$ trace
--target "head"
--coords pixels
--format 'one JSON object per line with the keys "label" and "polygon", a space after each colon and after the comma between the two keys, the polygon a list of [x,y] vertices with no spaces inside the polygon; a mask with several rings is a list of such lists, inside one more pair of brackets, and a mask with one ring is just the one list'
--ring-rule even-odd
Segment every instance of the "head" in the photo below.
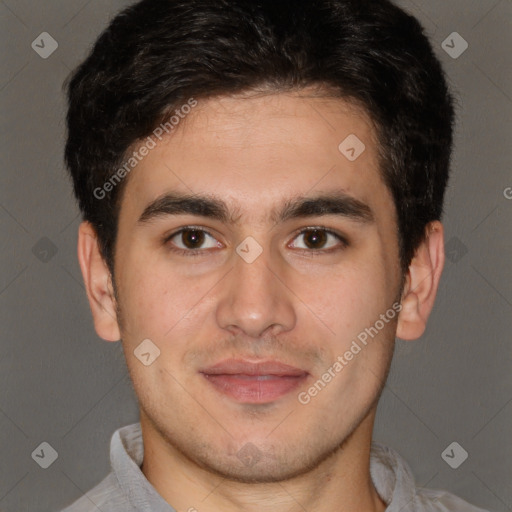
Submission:
{"label": "head", "polygon": [[[127,362],[145,421],[170,447],[196,463],[225,476],[250,481],[279,480],[315,467],[341,446],[373,413],[389,369],[395,336],[413,340],[421,335],[432,307],[444,260],[441,218],[452,144],[453,105],[441,67],[418,21],[387,1],[324,0],[314,1],[193,0],[181,1],[145,0],[117,15],[70,79],[66,160],[84,221],[80,228],[79,257],[98,334],[106,340],[122,340]],[[211,366],[226,358],[277,359],[300,369],[305,375],[293,393],[259,403],[225,397],[204,375]],[[145,338],[161,353],[148,367],[133,354]],[[257,447],[261,462],[247,466],[236,455],[248,442]],[[293,411],[294,419],[273,430],[286,413]],[[328,371],[324,389],[309,392]],[[309,450],[298,454],[295,446],[309,439]],[[178,230],[191,225],[197,228],[187,236]]]}

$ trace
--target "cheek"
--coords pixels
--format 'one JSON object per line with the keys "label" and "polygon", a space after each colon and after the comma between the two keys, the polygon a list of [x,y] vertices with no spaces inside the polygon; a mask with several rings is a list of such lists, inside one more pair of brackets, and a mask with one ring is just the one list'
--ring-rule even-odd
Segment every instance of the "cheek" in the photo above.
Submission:
{"label": "cheek", "polygon": [[151,258],[149,253],[137,260],[126,258],[123,288],[120,295],[125,341],[130,346],[138,344],[142,339],[149,338],[162,347],[173,345],[175,357],[188,346],[188,340],[196,336],[215,308],[215,295],[221,288],[219,283],[225,270],[218,272],[207,272],[201,275],[186,275],[182,269],[175,268],[163,258]]}
{"label": "cheek", "polygon": [[128,336],[139,338],[140,336],[163,340],[165,336],[191,309],[198,301],[201,296],[202,287],[173,271],[167,266],[154,260],[137,261],[128,257],[125,264],[124,280],[121,284],[120,291],[120,305],[122,310],[125,330]]}
{"label": "cheek", "polygon": [[373,325],[376,319],[390,307],[389,302],[391,295],[382,263],[360,259],[356,262],[352,262],[341,266],[334,272],[332,267],[323,275],[303,281],[302,286],[303,291],[300,295],[307,306],[318,315],[333,332],[338,340],[342,343],[356,335],[363,329],[369,325]]}

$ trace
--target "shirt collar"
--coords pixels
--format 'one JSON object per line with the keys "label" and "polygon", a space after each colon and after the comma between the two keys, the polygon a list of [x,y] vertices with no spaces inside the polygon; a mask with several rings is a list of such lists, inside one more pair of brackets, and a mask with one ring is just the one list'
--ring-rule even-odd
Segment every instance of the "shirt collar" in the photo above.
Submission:
{"label": "shirt collar", "polygon": [[[145,477],[140,468],[143,461],[144,448],[140,422],[117,429],[111,438],[110,458],[112,469],[121,487],[133,506],[142,512],[177,512],[160,495]],[[376,490],[388,506],[386,512],[398,512],[414,502],[415,496],[415,482],[411,471],[409,467],[399,454],[390,448],[372,441],[370,457],[370,474]]]}
{"label": "shirt collar", "polygon": [[118,429],[113,435],[111,441],[110,456],[111,466],[120,486],[134,508],[141,512],[177,512],[161,496],[146,478],[141,469],[144,450],[141,426],[139,422]]}
{"label": "shirt collar", "polygon": [[386,512],[395,512],[406,510],[411,507],[416,498],[416,486],[412,472],[408,465],[397,452],[390,448],[373,441],[371,445],[370,462],[370,474],[374,485],[377,492],[383,500],[388,506]]}

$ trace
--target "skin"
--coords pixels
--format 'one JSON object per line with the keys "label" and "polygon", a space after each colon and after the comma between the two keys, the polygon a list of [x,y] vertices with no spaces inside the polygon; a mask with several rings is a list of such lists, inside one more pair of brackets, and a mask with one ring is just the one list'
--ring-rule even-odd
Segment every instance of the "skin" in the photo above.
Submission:
{"label": "skin", "polygon": [[[438,221],[426,225],[426,235],[408,269],[402,293],[396,216],[393,200],[379,173],[375,129],[366,113],[346,101],[299,93],[234,96],[200,101],[175,132],[157,145],[130,174],[122,200],[115,260],[116,298],[107,266],[100,256],[95,230],[86,222],[79,227],[78,254],[98,336],[108,341],[122,340],[128,368],[138,397],[145,450],[142,472],[159,493],[177,510],[240,511],[384,511],[386,506],[373,487],[369,472],[370,446],[377,402],[389,370],[396,336],[410,341],[421,336],[432,308],[444,262],[443,227]],[[217,392],[197,370],[227,358],[276,359],[309,371],[308,381],[299,389],[267,404],[243,404]],[[293,219],[277,224],[268,215],[286,199],[341,189],[370,206],[375,221],[368,223],[333,215]],[[165,192],[212,194],[225,201],[238,222],[232,225],[196,215],[161,216],[146,223],[137,222],[145,207]],[[297,393],[309,389],[349,347],[358,334],[373,325],[399,299],[403,309],[306,406],[298,402]],[[201,255],[193,257],[172,252],[171,247],[187,250],[186,240],[179,235],[164,243],[164,237],[190,225],[207,230]],[[149,366],[142,365],[132,352],[147,337],[160,348],[160,356]],[[352,163],[337,148],[349,134],[355,134],[367,147]],[[263,252],[253,263],[246,263],[235,250],[248,235],[256,239]],[[346,247],[332,236],[312,246],[304,228],[323,227],[340,233],[349,241]],[[244,465],[236,455],[249,442],[260,458],[254,465]],[[318,250],[339,247],[329,254]]]}

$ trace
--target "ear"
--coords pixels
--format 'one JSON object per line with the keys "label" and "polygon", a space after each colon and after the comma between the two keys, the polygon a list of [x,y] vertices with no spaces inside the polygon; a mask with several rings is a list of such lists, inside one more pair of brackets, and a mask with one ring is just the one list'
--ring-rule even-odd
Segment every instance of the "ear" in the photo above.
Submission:
{"label": "ear", "polygon": [[396,337],[406,340],[413,340],[418,338],[424,333],[428,318],[432,310],[445,261],[444,242],[444,230],[442,224],[438,221],[434,221],[426,225],[425,238],[417,249],[409,267],[402,297],[402,309],[399,313]]}
{"label": "ear", "polygon": [[109,270],[100,253],[96,232],[89,222],[82,222],[79,227],[78,238],[78,257],[94,322],[96,333],[103,339],[107,341],[118,341],[120,337],[120,331],[117,319],[115,298],[112,283],[112,278]]}

